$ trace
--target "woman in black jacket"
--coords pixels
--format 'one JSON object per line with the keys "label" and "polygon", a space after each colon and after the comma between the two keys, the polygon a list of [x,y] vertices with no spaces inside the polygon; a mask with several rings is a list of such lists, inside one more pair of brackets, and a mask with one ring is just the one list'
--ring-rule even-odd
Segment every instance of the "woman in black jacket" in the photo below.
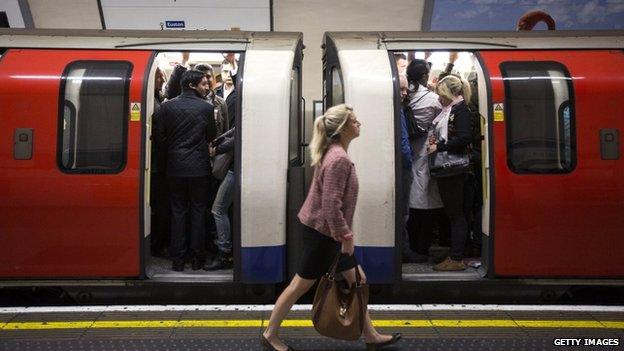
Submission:
{"label": "woman in black jacket", "polygon": [[[455,76],[447,76],[439,82],[436,88],[436,92],[439,96],[439,100],[444,108],[438,117],[434,121],[437,137],[431,138],[428,148],[429,153],[446,151],[455,154],[468,154],[472,138],[472,116],[467,106],[471,95],[471,91],[469,83]],[[467,267],[462,263],[464,246],[469,235],[469,224],[471,220],[471,211],[473,191],[472,181],[474,176],[467,170],[466,173],[437,179],[439,191],[443,202],[445,211],[451,223],[451,247],[449,257],[432,268],[437,271],[454,271],[463,270]]]}

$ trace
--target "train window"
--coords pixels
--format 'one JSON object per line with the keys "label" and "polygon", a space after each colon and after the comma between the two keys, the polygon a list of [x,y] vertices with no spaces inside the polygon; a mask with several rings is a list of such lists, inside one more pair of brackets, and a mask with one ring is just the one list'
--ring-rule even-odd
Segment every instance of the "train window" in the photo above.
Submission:
{"label": "train window", "polygon": [[67,66],[62,77],[60,94],[59,121],[58,163],[61,170],[71,173],[115,173],[122,170],[125,162],[125,144],[129,104],[128,91],[132,66],[129,62],[109,61],[78,61]]}
{"label": "train window", "polygon": [[564,65],[554,62],[503,62],[501,66],[505,88],[506,100],[505,108],[506,120],[508,163],[511,170],[517,173],[570,173],[574,168],[576,163],[574,129],[574,105],[572,79]]}
{"label": "train window", "polygon": [[1,11],[0,14],[0,28],[10,28],[10,27],[7,15],[5,11]]}
{"label": "train window", "polygon": [[333,67],[332,72],[331,85],[332,83],[332,103],[334,106],[345,102],[344,95],[342,77],[341,71],[338,67]]}
{"label": "train window", "polygon": [[300,72],[300,67],[295,67],[291,73],[290,109],[289,136],[289,159],[291,162],[297,162],[300,158],[300,136],[301,123],[300,113],[301,109],[300,107],[299,90],[300,78],[299,80]]}

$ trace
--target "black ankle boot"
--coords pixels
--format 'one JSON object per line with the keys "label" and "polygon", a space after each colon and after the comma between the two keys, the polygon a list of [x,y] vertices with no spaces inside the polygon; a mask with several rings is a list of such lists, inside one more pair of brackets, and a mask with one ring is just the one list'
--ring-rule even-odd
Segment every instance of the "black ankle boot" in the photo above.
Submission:
{"label": "black ankle boot", "polygon": [[181,259],[174,259],[172,263],[172,270],[179,272],[184,271],[185,262]]}
{"label": "black ankle boot", "polygon": [[192,260],[192,270],[200,270],[204,266],[205,260],[203,257],[194,257]]}
{"label": "black ankle boot", "polygon": [[232,262],[229,258],[230,254],[225,253],[221,251],[218,252],[218,253],[212,261],[206,263],[206,265],[202,268],[205,270],[212,271],[210,270],[230,269],[233,267]]}

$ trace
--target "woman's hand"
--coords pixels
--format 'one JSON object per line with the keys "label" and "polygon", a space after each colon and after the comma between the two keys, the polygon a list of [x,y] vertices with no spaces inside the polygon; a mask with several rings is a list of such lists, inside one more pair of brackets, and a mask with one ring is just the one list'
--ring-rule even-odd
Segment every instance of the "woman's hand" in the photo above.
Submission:
{"label": "woman's hand", "polygon": [[427,151],[430,155],[431,154],[437,151],[437,144],[433,143],[435,144],[429,144],[429,146],[427,147]]}
{"label": "woman's hand", "polygon": [[354,251],[354,240],[352,239],[348,240],[343,240],[342,243],[341,252],[345,254],[352,255],[353,255]]}

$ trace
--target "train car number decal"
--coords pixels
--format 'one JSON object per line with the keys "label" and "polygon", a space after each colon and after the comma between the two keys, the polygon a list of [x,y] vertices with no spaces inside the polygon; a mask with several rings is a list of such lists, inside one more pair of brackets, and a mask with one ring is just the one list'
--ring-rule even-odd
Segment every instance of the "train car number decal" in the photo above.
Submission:
{"label": "train car number decal", "polygon": [[137,102],[132,102],[130,105],[130,120],[133,121],[140,121],[141,105],[141,103]]}
{"label": "train car number decal", "polygon": [[504,108],[503,103],[496,103],[493,105],[494,121],[496,122],[500,122],[504,121]]}

